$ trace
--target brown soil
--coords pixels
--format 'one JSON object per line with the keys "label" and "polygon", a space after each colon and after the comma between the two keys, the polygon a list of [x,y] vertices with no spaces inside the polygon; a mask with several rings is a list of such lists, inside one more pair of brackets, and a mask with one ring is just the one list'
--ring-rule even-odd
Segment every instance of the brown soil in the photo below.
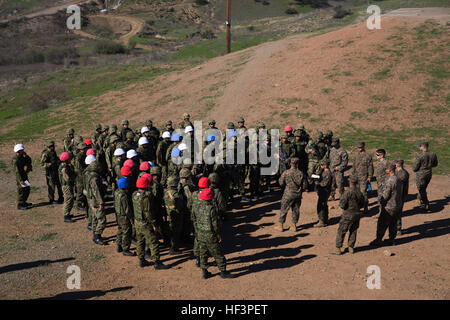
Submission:
{"label": "brown soil", "polygon": [[[15,185],[8,158],[2,157],[8,167],[0,172],[0,299],[53,297],[70,291],[66,288],[66,268],[72,264],[81,266],[81,291],[100,290],[94,294],[81,293],[81,298],[116,299],[449,299],[450,263],[449,195],[450,177],[434,175],[428,190],[432,213],[425,213],[416,208],[415,175],[411,172],[410,197],[404,208],[404,235],[398,237],[397,246],[372,249],[368,244],[375,236],[377,219],[371,218],[377,210],[376,197],[370,196],[370,213],[360,221],[356,253],[337,256],[328,254],[334,246],[340,211],[336,202],[330,202],[330,226],[318,229],[311,226],[317,219],[315,208],[317,197],[316,193],[304,193],[300,218],[301,229],[296,232],[276,232],[273,227],[278,218],[280,194],[275,192],[252,204],[235,205],[224,225],[224,249],[230,271],[236,275],[236,279],[224,280],[218,276],[216,267],[209,268],[215,277],[202,281],[200,271],[189,258],[189,249],[178,256],[168,256],[166,247],[162,251],[162,261],[172,267],[168,270],[156,271],[151,267],[139,269],[136,258],[127,258],[115,252],[114,237],[116,230],[114,214],[107,215],[109,224],[104,234],[110,241],[107,247],[99,247],[93,242],[79,211],[76,224],[62,223],[62,205],[40,206],[27,211],[15,211]],[[293,115],[282,120],[270,115],[273,110],[282,111],[283,102],[277,99],[301,98],[299,108],[304,108],[314,116],[325,113],[334,121],[308,124],[308,128],[334,128],[348,121],[350,111],[361,110],[367,105],[365,90],[375,93],[389,93],[395,103],[412,103],[409,92],[415,92],[423,80],[418,76],[401,83],[391,78],[377,83],[370,82],[366,58],[356,59],[369,55],[374,46],[390,36],[398,26],[413,26],[425,21],[420,18],[390,17],[382,20],[382,30],[370,31],[363,25],[356,25],[312,38],[298,36],[217,58],[185,72],[166,75],[154,81],[101,96],[98,101],[126,111],[122,115],[112,118],[105,114],[98,121],[117,122],[123,118],[141,122],[148,117],[159,123],[166,119],[168,109],[173,121],[184,112],[190,112],[195,120],[215,118],[220,127],[242,115],[253,125],[259,119],[272,124],[302,121]],[[38,204],[46,200],[45,180],[39,167],[36,163],[29,180],[34,187],[29,201]],[[323,74],[323,70],[331,70],[349,56],[354,57],[350,77],[334,83]],[[372,264],[381,268],[381,290],[370,290],[366,287],[367,269]],[[337,109],[321,91],[331,86],[344,103],[342,109]],[[27,143],[27,152],[37,161],[41,150],[42,140]],[[363,78],[371,84],[363,90],[356,90],[345,84]],[[415,114],[405,108],[398,122],[412,125]],[[366,127],[381,128],[384,124],[370,118],[363,121]],[[449,121],[445,116],[439,120],[428,114],[423,121]],[[307,99],[314,100],[318,106],[306,107],[303,103]],[[202,105],[208,101],[216,103],[208,108]],[[395,127],[397,123],[389,122],[389,126]]]}

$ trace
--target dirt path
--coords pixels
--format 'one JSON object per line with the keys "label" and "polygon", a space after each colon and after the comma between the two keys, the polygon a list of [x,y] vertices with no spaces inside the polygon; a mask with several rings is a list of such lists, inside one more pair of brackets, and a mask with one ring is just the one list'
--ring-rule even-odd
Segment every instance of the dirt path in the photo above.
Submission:
{"label": "dirt path", "polygon": [[[124,22],[130,26],[129,31],[119,37],[117,41],[125,45],[128,45],[130,39],[142,30],[145,25],[145,21],[142,19],[134,17],[118,15],[106,14],[101,14],[97,15],[88,15],[87,17],[93,20],[100,17],[108,21],[109,24],[113,26],[119,24],[119,23],[123,24]],[[99,39],[99,37],[88,33],[82,30],[74,30],[75,34],[93,39]],[[147,50],[151,50],[153,47],[140,44],[137,44],[136,47]]]}

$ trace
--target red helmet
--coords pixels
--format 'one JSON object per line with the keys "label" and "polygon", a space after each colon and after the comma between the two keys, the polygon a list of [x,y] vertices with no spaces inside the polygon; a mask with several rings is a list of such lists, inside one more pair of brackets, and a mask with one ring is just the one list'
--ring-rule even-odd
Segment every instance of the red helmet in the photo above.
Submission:
{"label": "red helmet", "polygon": [[60,161],[64,162],[65,161],[69,160],[71,157],[70,153],[66,152],[63,152],[60,156]]}
{"label": "red helmet", "polygon": [[132,172],[130,167],[124,166],[123,166],[120,171],[120,174],[123,176],[127,176],[131,175]]}
{"label": "red helmet", "polygon": [[148,188],[149,184],[149,180],[145,177],[141,176],[143,177],[138,178],[136,183],[136,187],[140,189],[144,189]]}
{"label": "red helmet", "polygon": [[88,146],[92,145],[92,141],[89,139],[85,139],[83,142]]}
{"label": "red helmet", "polygon": [[89,149],[88,149],[86,153],[87,157],[89,155],[96,155],[96,153],[95,149],[91,149],[93,148]]}
{"label": "red helmet", "polygon": [[129,167],[130,169],[134,167],[135,165],[134,161],[130,159],[129,159],[124,162],[124,166]]}
{"label": "red helmet", "polygon": [[284,129],[285,132],[289,132],[293,131],[292,127],[289,125],[287,125]]}
{"label": "red helmet", "polygon": [[210,188],[206,188],[202,190],[199,197],[203,200],[212,200],[214,198],[214,194],[213,190],[209,189]]}
{"label": "red helmet", "polygon": [[148,181],[150,185],[153,179],[152,175],[147,173],[144,174],[140,177],[145,178],[148,180]]}
{"label": "red helmet", "polygon": [[201,188],[206,188],[210,187],[211,183],[211,182],[207,177],[203,177],[199,179],[198,186]]}
{"label": "red helmet", "polygon": [[148,161],[145,161],[141,163],[139,169],[141,171],[148,171],[150,169],[150,165],[149,165]]}

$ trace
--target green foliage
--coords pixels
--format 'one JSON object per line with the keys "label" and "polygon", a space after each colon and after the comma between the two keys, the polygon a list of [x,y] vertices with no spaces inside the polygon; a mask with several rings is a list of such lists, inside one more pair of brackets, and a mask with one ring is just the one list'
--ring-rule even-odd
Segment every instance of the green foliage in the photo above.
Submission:
{"label": "green foliage", "polygon": [[38,242],[44,241],[53,240],[57,234],[58,233],[46,233],[39,235],[35,240]]}
{"label": "green foliage", "polygon": [[114,42],[116,41],[106,40],[99,40],[94,44],[94,49],[95,53],[100,54],[123,54],[127,51],[124,45],[120,43]]}

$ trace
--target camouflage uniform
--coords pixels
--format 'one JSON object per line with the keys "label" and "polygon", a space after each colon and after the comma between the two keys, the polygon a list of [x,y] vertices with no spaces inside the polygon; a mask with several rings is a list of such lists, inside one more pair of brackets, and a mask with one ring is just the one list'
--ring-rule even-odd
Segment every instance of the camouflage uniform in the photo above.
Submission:
{"label": "camouflage uniform", "polygon": [[[159,226],[161,226],[161,235],[164,240],[164,243],[168,244],[170,241],[170,228],[167,222],[167,214],[165,205],[164,200],[164,192],[165,194],[164,188],[158,180],[154,179],[150,188],[152,194],[153,204],[153,209],[155,213],[157,224]],[[154,177],[157,176],[161,178],[161,167],[152,167],[150,172]],[[148,245],[146,245],[146,249],[148,249]]]}
{"label": "camouflage uniform", "polygon": [[308,167],[307,174],[308,184],[313,184],[313,180],[311,176],[314,174],[319,175],[321,170],[319,165],[319,161],[326,155],[326,149],[325,145],[321,140],[321,136],[319,132],[315,137],[315,141],[311,140],[309,142],[305,148],[305,150],[308,155]]}
{"label": "camouflage uniform", "polygon": [[55,151],[53,149],[52,151],[48,150],[48,147],[53,146],[54,148],[54,143],[51,141],[41,153],[41,158],[40,162],[45,171],[46,181],[48,189],[48,196],[49,202],[54,202],[55,191],[57,190],[58,196],[58,202],[62,202],[63,198],[63,194],[61,186],[59,179],[58,172],[59,164],[60,162]]}
{"label": "camouflage uniform", "polygon": [[185,209],[185,203],[183,197],[179,194],[178,187],[178,178],[173,177],[169,177],[168,182],[167,181],[168,187],[164,193],[164,201],[167,213],[168,220],[170,229],[171,239],[171,249],[178,249],[180,246],[180,242],[183,225],[183,217]]}
{"label": "camouflage uniform", "polygon": [[[331,197],[334,199],[337,188],[340,197],[344,191],[344,172],[348,164],[348,155],[347,151],[340,146],[337,148],[333,146],[330,150],[329,156],[330,164],[330,169],[332,176]],[[333,144],[339,143],[339,139],[333,139]]]}
{"label": "camouflage uniform", "polygon": [[12,163],[16,177],[17,189],[18,194],[17,198],[18,206],[26,207],[27,202],[26,202],[29,196],[30,192],[30,187],[22,187],[20,183],[28,180],[28,173],[32,171],[32,162],[30,157],[24,152],[21,156],[19,155],[15,155],[12,160]]}
{"label": "camouflage uniform", "polygon": [[[318,182],[317,187],[318,200],[317,203],[317,212],[320,223],[321,222],[327,225],[328,221],[328,216],[329,214],[327,202],[331,191],[332,177],[330,169],[326,169],[321,171],[321,176]],[[322,160],[319,164],[323,164],[326,160]]]}
{"label": "camouflage uniform", "polygon": [[153,210],[153,201],[151,191],[146,191],[138,190],[133,193],[132,200],[133,204],[135,225],[137,242],[136,249],[139,259],[144,259],[146,245],[148,245],[151,251],[151,256],[154,261],[160,261],[160,249],[157,235],[153,228],[157,226],[157,219],[155,210]]}
{"label": "camouflage uniform", "polygon": [[73,166],[69,164],[62,162],[59,167],[59,177],[62,187],[64,198],[64,202],[63,209],[64,217],[70,218],[71,216],[70,214],[73,207],[74,201],[74,191],[75,179],[76,175]]}
{"label": "camouflage uniform", "polygon": [[157,148],[156,158],[156,162],[159,167],[161,167],[161,183],[164,187],[165,186],[167,181],[167,167],[168,163],[166,157],[167,151],[171,143],[172,142],[168,141],[162,140],[159,144]]}
{"label": "camouflage uniform", "polygon": [[131,128],[127,127],[128,128],[124,128],[123,125],[129,125],[129,121],[128,120],[124,120],[123,122],[122,120],[122,127],[118,134],[122,141],[125,142],[127,139],[127,133],[130,132],[134,135],[134,134]]}
{"label": "camouflage uniform", "polygon": [[431,180],[432,176],[432,168],[438,166],[438,160],[436,154],[430,151],[425,151],[417,156],[412,168],[415,173],[416,171],[416,184],[418,191],[418,200],[421,206],[428,207],[429,203],[427,196],[426,188]]}
{"label": "camouflage uniform", "polygon": [[383,187],[384,189],[385,182],[388,177],[388,174],[386,173],[386,169],[388,162],[385,158],[378,162],[378,163],[376,167],[376,174],[377,188],[378,196],[380,197],[383,192]]}
{"label": "camouflage uniform", "polygon": [[[280,164],[279,175],[281,176],[282,173],[289,168],[289,159],[295,156],[295,149],[293,145],[286,139],[285,143],[281,142],[280,145]],[[286,137],[286,134],[281,137],[282,139]]]}
{"label": "camouflage uniform", "polygon": [[354,248],[356,242],[357,230],[359,227],[359,223],[361,216],[360,210],[364,205],[365,201],[364,196],[357,186],[353,186],[348,189],[341,195],[339,205],[343,210],[343,212],[340,220],[336,238],[336,247],[341,249],[346,233],[349,232],[348,245],[350,248]]}
{"label": "camouflage uniform", "polygon": [[77,208],[87,208],[87,201],[85,195],[83,194],[84,184],[84,172],[86,168],[85,160],[86,156],[84,151],[83,151],[86,146],[84,142],[77,144],[77,149],[80,151],[75,155],[74,164],[74,168],[76,176],[75,181],[75,194],[76,204]]}
{"label": "camouflage uniform", "polygon": [[117,245],[124,251],[128,251],[130,249],[132,234],[133,225],[134,223],[133,208],[129,194],[129,191],[125,189],[121,189],[117,188],[114,193],[114,202],[115,212],[117,216],[118,230],[116,240]]}
{"label": "camouflage uniform", "polygon": [[402,201],[399,212],[398,216],[397,225],[397,231],[401,231],[402,227],[402,223],[401,218],[402,216],[404,203],[407,201],[407,198],[409,190],[409,175],[408,171],[403,168],[399,170],[396,170],[396,174],[400,181],[402,186]]}
{"label": "camouflage uniform", "polygon": [[292,211],[292,223],[297,224],[299,217],[299,211],[301,204],[303,188],[303,181],[304,177],[302,172],[296,168],[291,168],[283,172],[279,180],[279,183],[282,188],[285,188],[281,201],[281,207],[279,221],[282,225],[285,222],[289,207]]}
{"label": "camouflage uniform", "polygon": [[86,168],[84,176],[85,188],[87,195],[86,195],[89,207],[89,213],[88,224],[90,224],[95,235],[100,237],[106,226],[106,218],[105,211],[100,209],[100,205],[104,205],[104,195],[102,192],[101,178],[99,174],[99,165],[96,160]]}
{"label": "camouflage uniform", "polygon": [[400,179],[396,175],[392,175],[386,179],[380,199],[381,207],[381,211],[380,215],[378,219],[377,225],[376,240],[381,241],[385,233],[387,228],[389,228],[389,239],[394,240],[396,236],[397,232],[397,225],[398,215],[401,207],[402,201],[402,185]]}
{"label": "camouflage uniform", "polygon": [[72,154],[73,155],[76,151],[76,146],[74,142],[73,133],[74,135],[74,130],[72,129],[68,129],[67,131],[67,135],[63,140],[63,142],[64,152],[68,152]]}
{"label": "camouflage uniform", "polygon": [[197,234],[199,246],[199,251],[200,265],[201,269],[207,269],[207,264],[208,254],[214,258],[220,271],[224,272],[226,269],[225,257],[223,253],[221,245],[219,241],[221,232],[220,229],[220,222],[218,210],[213,200],[206,201],[201,199],[195,202],[195,206],[193,209],[193,214],[195,218]]}
{"label": "camouflage uniform", "polygon": [[353,161],[352,175],[358,178],[358,182],[360,189],[363,194],[365,198],[365,212],[367,212],[368,201],[367,188],[368,183],[371,179],[373,177],[374,171],[373,165],[372,158],[368,153],[364,151],[364,152],[356,154],[354,162]]}

